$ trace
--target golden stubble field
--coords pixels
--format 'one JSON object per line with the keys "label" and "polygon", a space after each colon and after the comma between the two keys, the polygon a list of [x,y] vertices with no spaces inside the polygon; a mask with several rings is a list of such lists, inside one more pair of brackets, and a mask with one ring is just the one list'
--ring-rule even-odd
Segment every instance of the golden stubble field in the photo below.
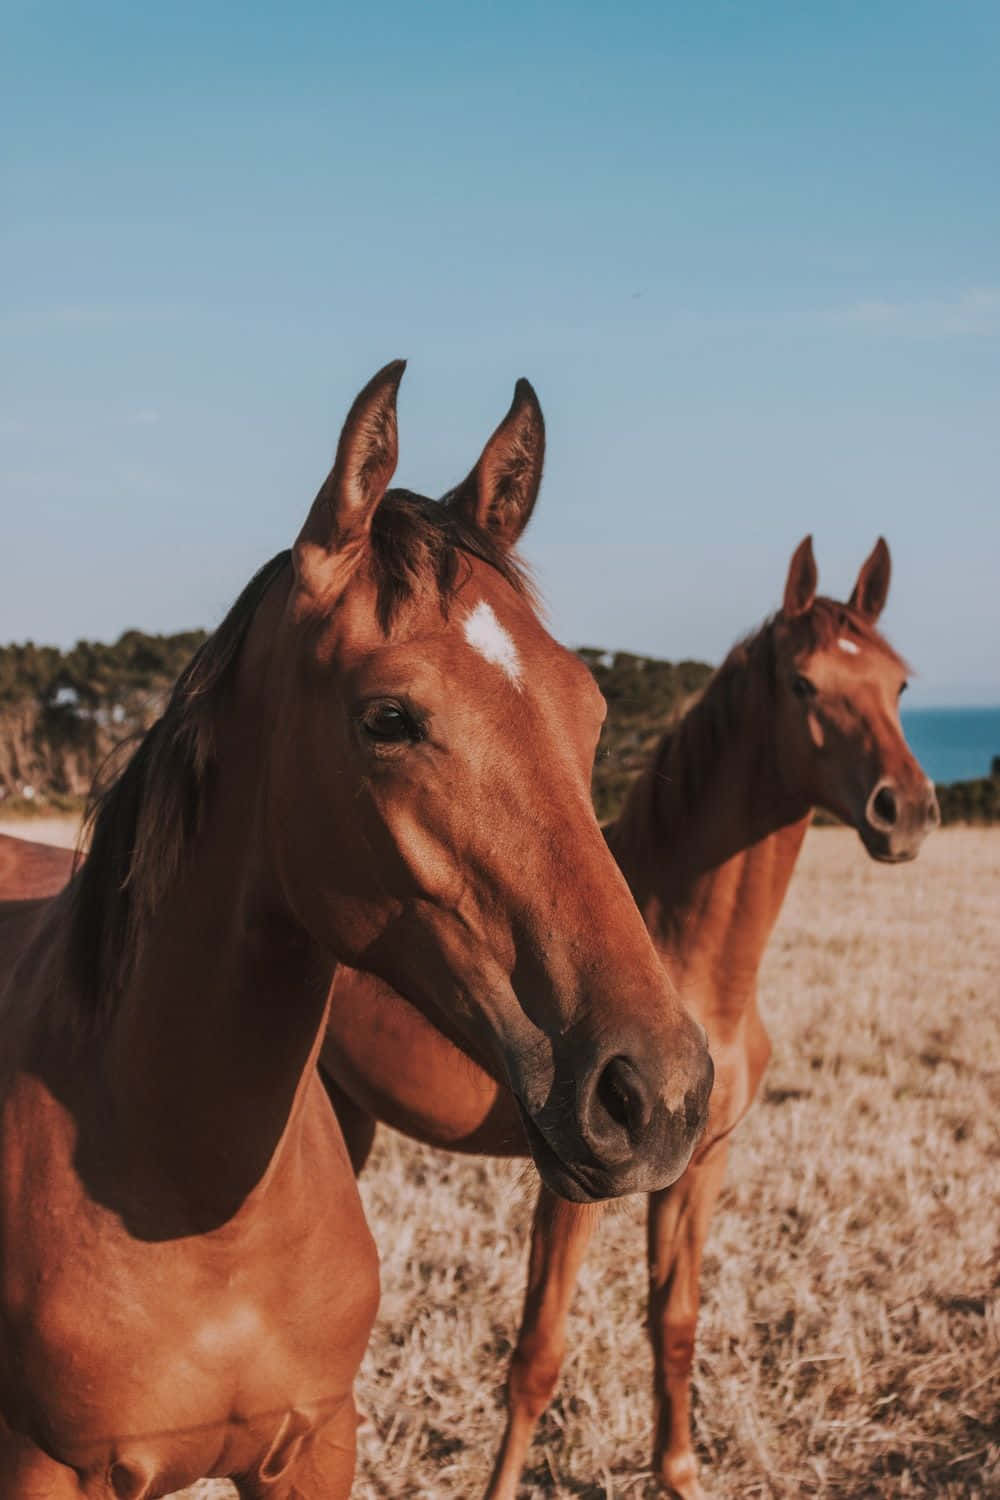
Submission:
{"label": "golden stubble field", "polygon": [[[711,1497],[923,1496],[965,1500],[1000,1494],[1000,831],[955,829],[935,834],[916,864],[893,870],[870,863],[852,833],[824,828],[810,834],[762,974],[762,998],[776,1050],[759,1101],[735,1138],[728,1184],[709,1239],[695,1383],[698,1445]],[[475,1500],[485,1482],[502,1425],[501,1384],[517,1323],[534,1183],[530,1168],[437,1155],[382,1131],[362,1191],[382,1256],[382,1310],[357,1391],[363,1418],[355,1496],[365,1500]],[[580,1282],[560,1391],[540,1430],[523,1489],[524,1496],[645,1497],[656,1493],[649,1475],[650,1361],[644,1331],[643,1205],[631,1201],[607,1213]],[[228,1492],[228,1486],[204,1485],[189,1494]]]}
{"label": "golden stubble field", "polygon": [[[914,865],[893,869],[871,863],[848,830],[812,831],[762,971],[761,995],[776,1049],[759,1101],[735,1138],[728,1184],[708,1243],[696,1377],[698,1447],[712,1497],[931,1496],[952,1500],[1000,1496],[1000,831],[957,829],[937,833]],[[363,1413],[356,1496],[464,1500],[480,1494],[501,1428],[500,1388],[518,1318],[533,1182],[525,1168],[447,1158],[382,1133],[362,1186],[383,1259],[382,1311],[358,1390]],[[643,1329],[645,1279],[642,1205],[633,1201],[607,1214],[581,1279],[560,1391],[538,1434],[524,1496],[650,1496],[650,1359]]]}

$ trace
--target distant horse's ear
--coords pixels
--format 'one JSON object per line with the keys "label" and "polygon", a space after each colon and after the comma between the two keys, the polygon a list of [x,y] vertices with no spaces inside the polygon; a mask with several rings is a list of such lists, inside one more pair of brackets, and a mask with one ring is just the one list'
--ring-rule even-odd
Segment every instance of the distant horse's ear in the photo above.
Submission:
{"label": "distant horse's ear", "polygon": [[849,601],[850,606],[857,611],[870,623],[876,622],[883,610],[887,599],[891,575],[891,560],[888,545],[883,537],[879,537],[871,553],[862,566]]}
{"label": "distant horse's ear", "polygon": [[792,557],[786,582],[782,611],[783,617],[791,619],[806,613],[811,607],[815,599],[818,577],[813,551],[812,536],[808,534],[797,547]]}
{"label": "distant horse's ear", "polygon": [[537,397],[529,381],[518,379],[510,409],[486,445],[478,462],[465,481],[446,497],[447,502],[480,528],[489,532],[505,550],[514,546],[531,517],[541,481],[545,443],[544,421]]}
{"label": "distant horse's ear", "polygon": [[355,399],[341,433],[334,465],[316,496],[293,551],[298,572],[306,572],[319,556],[334,553],[347,543],[365,536],[396,468],[398,456],[396,398],[406,361],[397,359],[380,370]]}

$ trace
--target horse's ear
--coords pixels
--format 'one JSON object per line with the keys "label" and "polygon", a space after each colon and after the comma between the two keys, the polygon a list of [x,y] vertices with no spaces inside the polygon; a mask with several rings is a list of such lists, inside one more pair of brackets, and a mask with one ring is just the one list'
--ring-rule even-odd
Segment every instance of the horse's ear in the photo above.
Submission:
{"label": "horse's ear", "polygon": [[782,614],[788,620],[806,613],[811,607],[815,599],[818,577],[813,551],[812,536],[808,535],[799,544],[792,556],[785,587]]}
{"label": "horse's ear", "polygon": [[397,359],[379,371],[355,399],[341,433],[334,465],[315,498],[294,550],[295,563],[300,572],[306,571],[319,554],[332,554],[349,542],[365,536],[395,470],[398,457],[396,398],[406,361]]}
{"label": "horse's ear", "polygon": [[464,482],[446,497],[448,503],[481,529],[488,531],[505,550],[513,547],[529,521],[537,498],[543,467],[545,443],[544,418],[536,395],[528,380],[518,379],[510,409],[486,445],[476,465]]}
{"label": "horse's ear", "polygon": [[891,575],[891,560],[888,545],[880,535],[871,553],[862,566],[849,601],[850,606],[863,616],[872,625],[881,615],[887,599]]}

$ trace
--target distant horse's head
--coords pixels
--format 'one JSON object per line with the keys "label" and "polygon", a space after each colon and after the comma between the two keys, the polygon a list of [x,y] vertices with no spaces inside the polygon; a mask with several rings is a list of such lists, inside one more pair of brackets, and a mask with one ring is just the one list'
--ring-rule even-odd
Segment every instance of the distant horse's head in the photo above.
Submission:
{"label": "distant horse's head", "polygon": [[403,365],[382,370],[357,398],[342,433],[334,466],[314,502],[293,551],[291,578],[266,601],[243,670],[260,674],[273,731],[266,774],[267,836],[286,899],[305,929],[338,958],[379,975],[472,1046],[509,1084],[518,1099],[542,1175],[563,1195],[586,1199],[661,1185],[682,1171],[703,1124],[712,1074],[703,1035],[680,1006],[592,813],[588,784],[605,705],[587,669],[545,631],[512,548],[531,515],[540,482],[544,442],[542,414],[528,382],[519,382],[511,408],[466,480],[438,503],[389,486],[397,461],[396,395]]}
{"label": "distant horse's head", "polygon": [[856,828],[869,854],[882,861],[899,862],[915,857],[926,834],[940,822],[934,789],[906,744],[899,717],[899,699],[906,686],[907,666],[875,627],[886,601],[890,578],[890,554],[881,537],[862,567],[847,605],[816,595],[817,571],[809,536],[798,547],[791,560],[782,610],[775,624],[777,694],[779,703],[778,752],[786,784]]}

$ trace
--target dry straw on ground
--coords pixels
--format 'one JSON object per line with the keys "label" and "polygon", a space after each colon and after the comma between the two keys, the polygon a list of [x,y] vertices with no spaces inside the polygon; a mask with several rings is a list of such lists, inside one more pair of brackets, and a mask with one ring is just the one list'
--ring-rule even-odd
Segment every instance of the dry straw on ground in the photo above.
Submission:
{"label": "dry straw on ground", "polygon": [[[917,864],[895,870],[874,865],[846,830],[811,833],[764,967],[761,991],[776,1050],[760,1099],[735,1141],[727,1189],[710,1237],[696,1374],[698,1445],[714,1497],[931,1496],[952,1500],[1000,1495],[1000,1004],[1000,834],[950,829],[931,839]],[[383,1258],[383,1309],[358,1393],[365,1414],[356,1496],[466,1500],[479,1494],[501,1426],[498,1390],[517,1321],[532,1184],[528,1174],[497,1164],[457,1161],[414,1148],[384,1132],[363,1190]],[[633,1204],[606,1219],[583,1274],[560,1393],[539,1435],[523,1494],[598,1497],[652,1495],[649,1473],[650,1363],[643,1332],[644,1275],[641,1207]]]}
{"label": "dry straw on ground", "polygon": [[[764,968],[761,993],[776,1049],[761,1098],[734,1143],[728,1186],[709,1241],[696,1376],[698,1445],[714,1497],[930,1497],[969,1500],[1000,1496],[1000,1139],[1000,833],[957,829],[935,835],[916,865],[894,870],[872,864],[846,830],[817,830],[810,836]],[[383,1260],[383,1307],[358,1388],[363,1410],[356,1500],[475,1500],[484,1484],[501,1427],[500,1384],[517,1322],[533,1184],[531,1169],[434,1155],[383,1132],[362,1188]],[[643,1333],[644,1273],[641,1204],[628,1204],[605,1218],[581,1280],[560,1392],[540,1431],[523,1491],[524,1496],[641,1497],[655,1493],[648,1471],[650,1361]]]}

